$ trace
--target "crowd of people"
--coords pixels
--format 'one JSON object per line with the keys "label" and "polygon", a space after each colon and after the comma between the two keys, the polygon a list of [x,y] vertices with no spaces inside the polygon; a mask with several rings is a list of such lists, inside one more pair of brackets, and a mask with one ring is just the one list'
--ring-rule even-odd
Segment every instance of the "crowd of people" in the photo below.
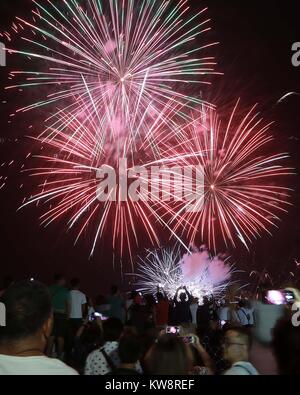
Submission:
{"label": "crowd of people", "polygon": [[300,374],[300,326],[293,324],[291,304],[272,304],[266,299],[267,286],[262,286],[258,295],[254,298],[248,292],[230,293],[223,299],[217,301],[210,295],[200,301],[192,296],[186,287],[179,288],[171,301],[159,287],[155,295],[143,295],[135,290],[123,296],[117,286],[112,286],[109,295],[100,295],[93,300],[82,292],[79,279],[72,279],[68,288],[66,279],[61,275],[56,275],[52,286],[48,287],[32,279],[15,283],[12,278],[6,278],[4,287],[0,293],[0,301],[6,307],[6,326],[0,327],[0,375],[20,374],[37,375],[230,375]]}

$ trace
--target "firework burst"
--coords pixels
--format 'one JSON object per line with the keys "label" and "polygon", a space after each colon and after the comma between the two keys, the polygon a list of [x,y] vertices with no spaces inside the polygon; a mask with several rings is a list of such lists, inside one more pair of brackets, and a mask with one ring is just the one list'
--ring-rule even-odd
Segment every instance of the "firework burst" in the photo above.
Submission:
{"label": "firework burst", "polygon": [[238,113],[239,101],[235,107],[225,128],[215,111],[211,110],[195,118],[191,124],[187,138],[170,151],[169,155],[175,157],[177,151],[177,163],[181,162],[185,165],[200,164],[203,170],[204,180],[204,190],[196,203],[199,207],[196,213],[186,212],[186,206],[177,206],[177,214],[172,220],[174,231],[185,236],[193,244],[198,238],[205,241],[212,250],[216,251],[221,238],[227,247],[232,246],[236,247],[238,240],[244,244],[247,248],[252,240],[260,236],[264,232],[271,234],[270,228],[275,227],[279,219],[279,213],[287,213],[288,201],[291,190],[281,185],[283,177],[293,174],[293,169],[284,166],[282,162],[290,156],[286,153],[269,154],[269,150],[273,137],[270,133],[271,124],[266,124],[256,112],[256,105],[240,120]]}
{"label": "firework burst", "polygon": [[186,286],[188,291],[196,298],[198,298],[200,304],[203,303],[203,297],[212,295],[216,298],[222,297],[226,289],[230,283],[230,279],[233,273],[233,267],[229,265],[226,258],[225,260],[220,256],[212,257],[206,249],[194,249],[182,256],[179,247],[172,249],[165,249],[150,251],[145,259],[141,259],[137,274],[138,280],[137,284],[141,291],[155,295],[158,289],[163,290],[169,298],[173,298],[180,287]]}
{"label": "firework burst", "polygon": [[[137,136],[143,137],[149,131],[137,126],[136,119],[141,120],[147,115],[157,118],[163,115],[161,110],[170,102],[183,106],[192,106],[204,102],[195,96],[188,96],[185,92],[196,84],[209,83],[205,76],[214,73],[215,62],[212,57],[202,57],[198,54],[217,43],[199,46],[193,45],[198,37],[209,30],[209,19],[198,20],[205,16],[206,9],[201,10],[190,18],[188,0],[173,1],[143,0],[111,0],[104,2],[93,0],[82,3],[76,0],[63,0],[59,6],[49,0],[45,4],[34,0],[33,22],[18,18],[13,29],[22,34],[22,39],[28,50],[21,51],[9,49],[9,53],[18,53],[30,59],[30,68],[34,59],[40,66],[39,70],[13,71],[10,76],[27,80],[8,88],[35,88],[42,92],[46,89],[46,98],[17,110],[24,111],[39,107],[51,106],[51,114],[48,121],[54,116],[56,124],[50,127],[60,130],[65,127],[64,117],[57,119],[57,114],[67,112],[77,116],[78,112],[95,118],[102,124],[106,124],[109,130],[109,120],[106,109],[108,105],[117,118],[113,121],[119,124],[120,133],[125,133],[134,141]],[[102,135],[102,141],[109,141],[109,133]]]}
{"label": "firework burst", "polygon": [[[167,141],[169,133],[174,137],[175,129],[166,128],[163,118],[155,120],[149,127],[152,131],[151,140],[136,141],[136,148],[128,153],[126,146],[129,142],[125,135],[122,147],[107,144],[104,151],[99,145],[101,130],[92,117],[83,119],[67,113],[59,114],[64,117],[65,125],[64,131],[49,130],[49,137],[32,138],[42,149],[41,153],[33,156],[34,165],[30,168],[23,170],[36,180],[37,191],[22,204],[21,208],[34,204],[43,205],[43,213],[40,218],[42,225],[46,227],[56,221],[66,221],[69,229],[78,227],[78,234],[76,242],[90,229],[90,233],[94,233],[91,254],[93,255],[98,241],[108,235],[112,236],[111,242],[113,250],[122,256],[128,251],[133,263],[133,245],[138,246],[140,239],[148,239],[152,245],[159,246],[159,233],[166,229],[177,241],[181,241],[168,225],[165,215],[175,215],[166,200],[160,199],[160,184],[156,178],[143,178],[143,170],[137,171],[142,166],[147,172],[151,165],[160,164],[161,159],[160,146],[157,140],[162,139],[164,134]],[[101,183],[112,171],[116,177],[114,188],[103,188]],[[134,200],[130,190],[135,181],[140,183],[137,193],[138,200]],[[114,136],[119,125],[111,122],[111,132]],[[136,174],[128,181],[129,174],[133,169]],[[122,189],[122,177],[126,177],[126,186]],[[154,193],[148,196],[150,191],[159,193]],[[171,190],[168,197],[172,198]]]}

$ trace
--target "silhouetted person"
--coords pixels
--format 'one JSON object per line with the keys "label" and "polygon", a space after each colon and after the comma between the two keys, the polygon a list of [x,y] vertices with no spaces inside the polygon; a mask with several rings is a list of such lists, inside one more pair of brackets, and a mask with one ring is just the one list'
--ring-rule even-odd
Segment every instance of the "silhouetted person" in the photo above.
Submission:
{"label": "silhouetted person", "polygon": [[61,275],[56,275],[54,278],[54,285],[50,286],[49,290],[52,302],[54,317],[53,331],[49,340],[47,356],[52,356],[52,350],[55,339],[57,341],[56,346],[57,356],[59,359],[63,359],[64,346],[65,338],[67,333],[70,297],[69,290],[65,287],[66,283],[65,278]]}
{"label": "silhouetted person", "polygon": [[133,300],[133,304],[129,307],[128,312],[129,319],[128,324],[134,328],[139,334],[143,334],[145,330],[147,325],[148,315],[148,311],[147,307],[143,304],[143,296],[138,293],[137,293]]}
{"label": "silhouetted person", "polygon": [[5,276],[3,280],[3,285],[0,291],[0,298],[8,288],[13,284],[14,284],[14,280],[12,276]]}
{"label": "silhouetted person", "polygon": [[275,356],[277,363],[278,369],[278,373],[282,375],[300,375],[300,326],[294,326],[291,319],[284,319],[279,321],[274,329],[273,334],[273,340],[272,345]]}
{"label": "silhouetted person", "polygon": [[66,349],[67,357],[70,358],[72,350],[74,346],[75,337],[78,330],[81,327],[83,320],[86,316],[88,311],[87,304],[87,300],[86,295],[79,290],[80,286],[80,281],[77,277],[71,280],[71,290],[69,294],[69,311],[68,334],[66,344]]}
{"label": "silhouetted person", "polygon": [[[191,323],[192,319],[191,315],[190,306],[193,300],[192,296],[191,295],[188,291],[186,287],[180,287],[177,291],[175,295],[173,300],[174,304],[173,317],[174,323],[177,325],[187,323]],[[178,297],[178,295],[181,289],[182,291],[181,293]],[[178,299],[179,296],[179,301]]]}
{"label": "silhouetted person", "polygon": [[157,298],[157,303],[155,307],[155,321],[157,326],[163,326],[168,325],[169,319],[169,302],[167,297],[162,292],[158,292],[156,296]]}
{"label": "silhouetted person", "polygon": [[121,337],[119,344],[118,350],[120,361],[121,362],[120,367],[115,370],[110,374],[115,375],[125,375],[123,376],[132,375],[137,375],[141,374],[137,370],[138,362],[142,355],[142,348],[140,339],[135,335],[126,335]]}
{"label": "silhouetted person", "polygon": [[112,286],[111,288],[111,292],[107,299],[107,302],[110,307],[110,309],[107,313],[107,314],[110,318],[114,318],[118,319],[123,322],[125,321],[125,301],[121,295],[117,286]]}
{"label": "silhouetted person", "polygon": [[121,321],[114,318],[110,318],[103,322],[103,327],[104,343],[103,347],[99,348],[91,353],[88,357],[86,362],[85,369],[85,375],[106,375],[110,373],[116,369],[120,367],[120,360],[118,352],[119,342],[123,329],[123,325]]}

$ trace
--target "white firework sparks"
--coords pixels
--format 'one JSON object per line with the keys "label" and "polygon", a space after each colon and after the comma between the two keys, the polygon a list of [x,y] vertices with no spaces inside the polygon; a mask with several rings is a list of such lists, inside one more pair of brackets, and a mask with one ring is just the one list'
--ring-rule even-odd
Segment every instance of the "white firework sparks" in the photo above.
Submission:
{"label": "white firework sparks", "polygon": [[173,298],[180,287],[186,286],[188,291],[199,300],[199,304],[203,303],[203,297],[212,295],[216,298],[222,297],[226,289],[230,284],[230,280],[233,273],[233,267],[219,256],[213,257],[209,254],[207,250],[194,251],[181,256],[179,248],[175,247],[174,249],[165,249],[150,251],[144,260],[142,258],[139,266],[138,281],[139,290],[145,293],[156,294],[159,287],[169,298]]}

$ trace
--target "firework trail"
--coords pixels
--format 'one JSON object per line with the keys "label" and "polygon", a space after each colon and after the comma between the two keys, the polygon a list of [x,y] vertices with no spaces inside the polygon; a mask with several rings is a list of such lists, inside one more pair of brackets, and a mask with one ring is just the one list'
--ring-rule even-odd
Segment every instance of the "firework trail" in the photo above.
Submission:
{"label": "firework trail", "polygon": [[[49,129],[49,137],[31,138],[42,148],[42,152],[32,156],[32,167],[23,170],[36,180],[37,191],[24,202],[21,208],[31,205],[37,204],[43,207],[43,213],[40,218],[41,224],[46,227],[56,221],[65,221],[69,229],[74,228],[78,229],[78,234],[76,242],[89,231],[94,234],[91,251],[92,256],[98,241],[107,235],[112,235],[112,249],[123,256],[127,250],[133,263],[133,246],[139,246],[140,239],[147,237],[151,244],[159,246],[159,234],[165,230],[179,242],[184,245],[168,225],[166,217],[175,215],[168,203],[173,197],[171,189],[168,195],[168,199],[161,199],[161,190],[164,190],[164,174],[169,172],[167,168],[162,170],[161,180],[158,173],[154,179],[144,175],[142,169],[125,187],[126,199],[122,198],[121,174],[128,178],[130,171],[141,166],[147,171],[152,166],[156,164],[160,167],[160,145],[157,140],[169,139],[168,135],[176,136],[175,123],[172,128],[167,128],[163,119],[156,119],[153,124],[147,123],[151,134],[151,140],[136,141],[138,143],[133,156],[131,150],[129,156],[125,145],[131,143],[124,137],[123,147],[114,146],[110,144],[104,146],[104,153],[99,145],[101,130],[91,117],[82,119],[81,115],[76,118],[73,114],[61,113],[60,117],[64,117],[66,127],[61,131]],[[116,186],[112,189],[108,188],[106,194],[102,189],[101,182],[110,171],[116,172]],[[130,189],[134,182],[139,182],[138,201],[134,200],[130,194]],[[112,136],[119,125],[111,123]],[[122,167],[125,159],[126,168]],[[165,181],[167,185],[168,176]]]}
{"label": "firework trail", "polygon": [[149,252],[145,259],[141,259],[137,276],[139,278],[138,283],[139,289],[145,293],[156,294],[158,287],[166,293],[169,298],[173,298],[180,287],[186,286],[188,290],[194,297],[199,299],[199,304],[203,303],[203,297],[212,295],[216,298],[222,297],[227,287],[229,286],[231,277],[233,273],[233,268],[220,256],[212,257],[206,249],[194,250],[182,256],[178,247],[175,248],[170,250],[164,249]]}
{"label": "firework trail", "polygon": [[293,169],[284,166],[282,162],[290,156],[286,153],[268,154],[273,137],[270,133],[270,124],[266,124],[263,120],[255,111],[256,105],[241,119],[237,114],[239,105],[238,101],[231,115],[227,125],[223,126],[215,110],[205,111],[190,124],[190,130],[186,139],[169,151],[168,155],[176,157],[176,163],[182,163],[186,165],[199,164],[203,167],[204,185],[204,191],[198,199],[199,210],[194,213],[186,212],[186,206],[177,205],[177,214],[172,220],[173,230],[193,244],[198,238],[205,241],[210,249],[216,251],[222,240],[226,247],[232,246],[236,247],[238,239],[248,249],[250,243],[264,232],[271,234],[270,230],[280,219],[278,214],[287,212],[288,200],[291,189],[281,186],[281,178],[293,174]]}
{"label": "firework trail", "polygon": [[[65,127],[64,111],[76,116],[80,113],[86,116],[95,118],[101,124],[106,124],[108,132],[103,134],[101,142],[110,141],[109,127],[111,119],[107,118],[107,106],[115,115],[113,122],[119,125],[119,132],[131,137],[134,142],[137,136],[143,137],[148,131],[137,127],[136,120],[141,120],[147,115],[154,118],[163,116],[162,110],[168,102],[189,107],[204,102],[195,96],[186,95],[186,91],[198,84],[210,84],[205,75],[214,74],[215,63],[212,57],[202,57],[198,55],[217,43],[198,46],[194,45],[199,36],[210,30],[209,25],[210,20],[203,18],[207,9],[203,9],[191,17],[187,0],[172,1],[144,0],[111,0],[104,2],[92,0],[81,3],[76,0],[62,0],[58,6],[50,0],[42,3],[34,0],[33,20],[29,22],[18,17],[13,30],[22,35],[22,41],[28,49],[20,51],[8,48],[9,53],[18,53],[29,59],[31,69],[33,60],[39,65],[37,70],[17,70],[10,73],[12,77],[18,77],[22,81],[7,88],[34,88],[42,92],[46,89],[46,98],[37,102],[18,109],[18,113],[49,105],[52,113],[48,119],[51,128],[58,130]],[[56,120],[51,124],[52,116]],[[44,132],[48,136],[48,127]]]}
{"label": "firework trail", "polygon": [[163,249],[151,251],[148,252],[146,258],[140,260],[138,268],[138,274],[133,275],[139,278],[137,284],[140,290],[146,293],[155,295],[157,293],[158,287],[166,293],[170,298],[174,297],[177,290],[182,285],[182,274],[180,268],[180,262],[181,256],[179,247],[176,247],[172,249]]}

